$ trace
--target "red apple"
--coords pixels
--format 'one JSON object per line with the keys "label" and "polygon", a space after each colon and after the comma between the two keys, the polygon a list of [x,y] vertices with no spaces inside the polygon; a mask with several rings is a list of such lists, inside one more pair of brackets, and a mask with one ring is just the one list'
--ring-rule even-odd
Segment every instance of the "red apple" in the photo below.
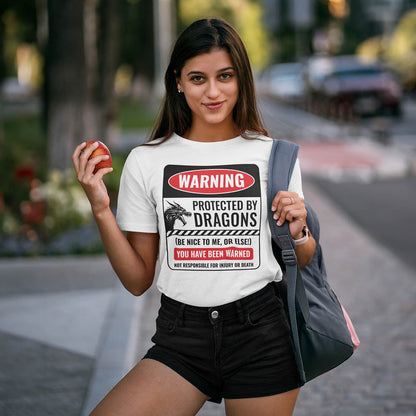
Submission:
{"label": "red apple", "polygon": [[93,173],[95,174],[99,169],[104,168],[110,168],[112,165],[111,153],[110,152],[106,145],[100,141],[93,140],[88,142],[87,142],[86,146],[84,150],[94,143],[96,142],[98,143],[98,147],[94,150],[89,158],[89,159],[93,158],[97,156],[107,155],[110,157],[109,158],[100,162],[96,165]]}

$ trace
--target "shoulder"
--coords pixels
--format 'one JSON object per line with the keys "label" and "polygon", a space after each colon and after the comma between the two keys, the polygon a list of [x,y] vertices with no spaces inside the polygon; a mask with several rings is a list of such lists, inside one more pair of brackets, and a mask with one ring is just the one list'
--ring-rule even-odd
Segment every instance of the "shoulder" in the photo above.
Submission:
{"label": "shoulder", "polygon": [[149,143],[142,144],[131,149],[124,163],[124,170],[136,174],[142,172],[143,176],[147,176],[153,172],[172,156],[174,148],[177,146],[174,142],[174,138],[170,138],[165,141],[162,139],[157,139]]}

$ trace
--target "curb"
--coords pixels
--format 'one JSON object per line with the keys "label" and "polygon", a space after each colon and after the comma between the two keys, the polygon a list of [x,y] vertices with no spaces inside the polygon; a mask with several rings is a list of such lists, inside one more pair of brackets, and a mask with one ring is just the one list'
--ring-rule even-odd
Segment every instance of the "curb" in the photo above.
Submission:
{"label": "curb", "polygon": [[106,318],[106,326],[103,331],[102,338],[99,350],[97,354],[93,373],[91,378],[81,414],[83,416],[88,416],[95,407],[105,396],[126,374],[136,363],[137,342],[138,334],[140,330],[140,318],[142,314],[142,302],[138,302],[136,297],[132,295],[118,282],[114,290],[112,303]]}

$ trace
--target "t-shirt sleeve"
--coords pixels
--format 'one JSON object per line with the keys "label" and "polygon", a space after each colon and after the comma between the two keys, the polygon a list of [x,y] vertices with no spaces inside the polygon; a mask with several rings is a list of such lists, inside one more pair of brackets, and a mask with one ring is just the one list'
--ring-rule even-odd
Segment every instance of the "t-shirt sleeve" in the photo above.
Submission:
{"label": "t-shirt sleeve", "polygon": [[289,184],[288,191],[292,192],[296,192],[302,198],[304,198],[302,183],[301,173],[299,160],[297,159],[294,166],[291,178]]}
{"label": "t-shirt sleeve", "polygon": [[156,208],[154,203],[151,197],[142,172],[139,159],[133,150],[126,160],[121,177],[118,198],[116,219],[121,230],[125,231],[155,233],[158,231]]}

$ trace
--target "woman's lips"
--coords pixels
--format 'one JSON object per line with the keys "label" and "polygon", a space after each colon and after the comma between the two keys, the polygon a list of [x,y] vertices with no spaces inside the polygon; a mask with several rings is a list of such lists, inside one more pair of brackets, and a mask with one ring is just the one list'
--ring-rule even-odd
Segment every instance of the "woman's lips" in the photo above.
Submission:
{"label": "woman's lips", "polygon": [[224,102],[225,101],[221,101],[222,102],[203,103],[205,104],[202,104],[210,110],[216,110],[220,108]]}

